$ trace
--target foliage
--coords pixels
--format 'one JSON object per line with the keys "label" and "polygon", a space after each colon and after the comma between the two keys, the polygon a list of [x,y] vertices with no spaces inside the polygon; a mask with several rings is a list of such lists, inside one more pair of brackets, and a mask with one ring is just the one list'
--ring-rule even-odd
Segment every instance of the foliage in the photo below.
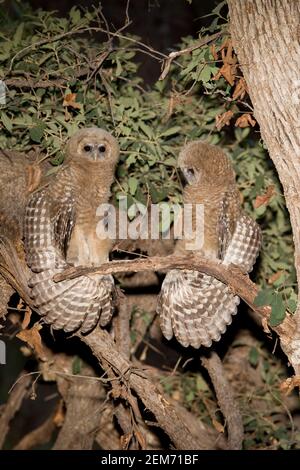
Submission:
{"label": "foliage", "polygon": [[[181,186],[176,169],[176,155],[185,140],[201,138],[226,147],[233,159],[246,210],[258,219],[264,231],[264,246],[256,279],[263,284],[276,272],[283,273],[274,285],[286,298],[290,296],[295,279],[292,260],[293,250],[290,225],[279,182],[255,129],[227,126],[218,118],[226,113],[241,114],[251,105],[240,100],[246,93],[238,78],[236,60],[226,33],[226,23],[220,13],[220,4],[215,12],[216,16],[211,27],[201,32],[201,36],[219,30],[220,36],[212,46],[206,45],[180,57],[171,67],[171,71],[165,80],[157,82],[153,90],[144,90],[138,74],[138,66],[134,60],[136,50],[142,47],[137,38],[121,33],[107,37],[103,33],[105,26],[96,13],[72,8],[68,18],[58,18],[53,14],[41,11],[33,15],[29,8],[22,12],[22,20],[8,21],[3,12],[1,16],[1,32],[0,76],[7,84],[7,104],[0,107],[1,125],[0,146],[23,150],[39,149],[52,159],[53,164],[61,163],[63,157],[61,150],[66,140],[78,127],[96,125],[113,131],[120,142],[122,154],[114,190],[115,198],[127,195],[129,207],[135,200],[145,203],[150,199],[155,203],[165,200],[177,203],[181,198]],[[257,196],[261,197],[272,184],[274,195],[254,208]],[[188,47],[195,45],[195,39],[184,38],[182,45]],[[235,92],[239,85],[239,95]]]}
{"label": "foliage", "polygon": [[[228,36],[226,20],[221,14],[225,2],[221,2],[215,10],[211,26],[199,32],[202,39],[206,34],[219,33],[215,41],[196,48],[198,41],[190,37],[184,38],[178,49],[195,47],[191,53],[179,55],[172,63],[165,80],[158,80],[152,89],[146,89],[138,75],[138,65],[135,60],[136,52],[142,50],[162,61],[163,55],[147,48],[137,38],[122,31],[115,33],[107,32],[105,22],[94,12],[73,8],[67,18],[59,18],[53,13],[41,11],[33,12],[26,6],[19,4],[19,10],[13,19],[0,10],[0,77],[7,85],[7,103],[0,106],[0,147],[41,153],[40,158],[48,157],[55,166],[63,161],[63,147],[67,139],[77,128],[94,125],[111,130],[120,142],[121,156],[113,189],[115,201],[125,194],[129,207],[135,200],[142,203],[168,201],[175,203],[181,201],[182,188],[176,168],[176,158],[183,142],[193,139],[205,139],[224,148],[232,158],[246,211],[257,219],[263,230],[263,249],[254,276],[262,288],[256,304],[272,306],[271,325],[278,325],[284,317],[286,308],[291,312],[295,311],[296,301],[291,228],[279,180],[261,141],[252,114],[251,104]],[[200,375],[183,374],[179,378],[176,374],[162,384],[166,390],[181,397],[187,406],[208,422],[216,426],[208,407],[212,397],[206,382]],[[276,438],[279,443],[277,447],[286,448],[290,446],[285,435],[280,437],[280,428],[263,416],[246,415],[247,405],[244,399],[244,422],[248,436],[245,447],[261,447]],[[252,367],[260,367],[266,387],[259,391],[260,397],[274,405],[274,394],[270,387],[269,376],[277,365],[270,366],[271,358],[257,353],[257,345],[249,351],[249,361]],[[77,357],[74,361],[74,373],[80,373],[81,364]],[[147,313],[135,312],[141,315],[144,323],[148,322]],[[253,430],[262,432],[253,443]],[[279,374],[271,384],[279,385]],[[133,330],[134,342],[137,332]]]}

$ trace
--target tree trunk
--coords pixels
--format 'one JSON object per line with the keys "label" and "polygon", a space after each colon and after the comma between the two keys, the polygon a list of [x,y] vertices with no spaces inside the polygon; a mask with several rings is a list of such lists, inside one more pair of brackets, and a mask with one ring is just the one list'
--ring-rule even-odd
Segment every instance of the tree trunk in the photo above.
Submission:
{"label": "tree trunk", "polygon": [[[253,104],[255,117],[260,126],[261,134],[276,168],[283,187],[287,207],[289,211],[292,225],[295,248],[295,264],[297,273],[298,285],[300,285],[300,128],[300,80],[299,76],[300,62],[299,28],[300,12],[300,2],[296,0],[228,0],[230,19],[230,26],[233,43],[235,49],[248,86],[249,94]],[[281,344],[297,374],[300,374],[300,305],[298,297],[298,307],[295,317],[297,325],[292,337],[281,337]]]}

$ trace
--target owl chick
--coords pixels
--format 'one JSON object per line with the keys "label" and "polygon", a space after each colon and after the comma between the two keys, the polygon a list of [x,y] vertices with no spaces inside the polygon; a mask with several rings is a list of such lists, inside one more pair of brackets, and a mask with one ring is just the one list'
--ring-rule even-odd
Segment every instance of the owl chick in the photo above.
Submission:
{"label": "owl chick", "polygon": [[0,318],[6,314],[7,303],[16,289],[25,300],[29,299],[29,291],[27,283],[29,273],[25,262],[24,247],[22,242],[23,232],[23,220],[26,204],[30,193],[39,185],[43,172],[46,171],[45,164],[39,164],[35,155],[29,155],[14,151],[8,150],[0,150],[0,273]]}
{"label": "owl chick", "polygon": [[[219,148],[200,141],[195,141],[186,145],[179,154],[178,164],[187,182],[183,196],[184,203],[198,204],[202,204],[204,208],[204,235],[202,248],[196,252],[211,259],[222,260],[223,265],[235,264],[244,272],[250,272],[260,251],[261,243],[261,231],[256,222],[243,212],[239,193],[235,180],[235,174],[228,158]],[[174,334],[178,341],[185,347],[190,345],[196,348],[203,346],[210,347],[213,341],[218,341],[232,320],[232,316],[236,314],[240,299],[232,293],[227,285],[208,275],[189,270],[175,270],[168,271],[164,280],[158,300],[157,311],[160,316],[160,322],[163,334],[167,339],[171,339]],[[187,240],[178,240],[174,252],[179,255],[187,252]],[[192,214],[192,224],[195,228],[195,210]]]}
{"label": "owl chick", "polygon": [[116,164],[119,156],[118,144],[114,137],[103,129],[89,128],[78,131],[70,140],[66,148],[66,154],[63,166],[55,175],[48,185],[33,193],[26,207],[24,233],[26,259],[32,273],[30,281],[31,296],[39,314],[43,316],[45,322],[51,324],[54,329],[62,329],[68,333],[78,329],[83,333],[90,331],[98,322],[104,327],[112,317],[112,297],[114,289],[113,277],[100,275],[82,276],[74,280],[66,280],[59,283],[52,282],[53,276],[71,264],[86,266],[99,265],[108,260],[112,240],[97,238],[96,227],[99,222],[96,212],[99,205],[108,202]]}

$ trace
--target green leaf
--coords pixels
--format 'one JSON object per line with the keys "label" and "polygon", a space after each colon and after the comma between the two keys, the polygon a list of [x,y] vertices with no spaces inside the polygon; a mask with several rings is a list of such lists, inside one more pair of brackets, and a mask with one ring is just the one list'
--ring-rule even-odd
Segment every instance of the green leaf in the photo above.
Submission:
{"label": "green leaf", "polygon": [[274,293],[271,303],[271,315],[269,321],[270,326],[278,326],[283,321],[285,317],[286,309],[283,300],[282,294],[278,293]]}
{"label": "green leaf", "polygon": [[81,14],[79,9],[75,7],[72,7],[69,14],[73,25],[74,25],[78,24],[81,19]]}
{"label": "green leaf", "polygon": [[128,180],[128,184],[130,193],[133,197],[135,195],[138,185],[138,181],[135,177],[130,177]]}
{"label": "green leaf", "polygon": [[151,128],[142,121],[141,122],[140,120],[139,125],[140,128],[149,139],[152,139],[153,135],[153,132]]}
{"label": "green leaf", "polygon": [[173,127],[172,127],[163,132],[158,136],[162,137],[167,137],[178,133],[182,130],[181,126],[175,126]]}
{"label": "green leaf", "polygon": [[198,79],[202,81],[202,82],[206,84],[206,83],[210,81],[211,75],[211,68],[209,66],[205,66],[200,73],[199,77]]}
{"label": "green leaf", "polygon": [[260,291],[254,300],[254,305],[258,307],[261,307],[266,305],[270,305],[273,297],[273,292],[271,289],[267,289],[267,288]]}
{"label": "green leaf", "polygon": [[252,347],[249,353],[249,361],[251,365],[251,366],[256,367],[258,365],[259,357],[259,353],[257,349],[258,348]]}
{"label": "green leaf", "polygon": [[12,122],[5,112],[3,110],[1,113],[1,120],[6,129],[10,132],[12,131],[12,126],[13,128]]}
{"label": "green leaf", "polygon": [[294,301],[296,300],[290,298],[288,301],[288,308],[291,313],[295,313],[295,312],[297,308],[297,301]]}
{"label": "green leaf", "polygon": [[37,143],[40,143],[45,129],[45,125],[39,125],[30,129],[30,136],[33,141]]}
{"label": "green leaf", "polygon": [[20,23],[16,30],[16,31],[13,38],[13,43],[16,47],[21,42],[23,34],[24,28],[24,23]]}

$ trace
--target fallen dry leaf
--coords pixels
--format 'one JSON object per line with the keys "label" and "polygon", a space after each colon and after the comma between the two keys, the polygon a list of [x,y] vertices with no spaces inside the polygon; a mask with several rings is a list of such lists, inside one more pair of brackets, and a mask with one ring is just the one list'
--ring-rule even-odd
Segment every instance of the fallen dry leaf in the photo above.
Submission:
{"label": "fallen dry leaf", "polygon": [[222,433],[224,433],[224,427],[220,422],[213,418],[212,421],[212,423],[214,427],[217,431],[217,432]]}
{"label": "fallen dry leaf", "polygon": [[243,99],[246,93],[248,93],[247,85],[245,79],[243,78],[241,78],[236,85],[232,97],[233,100],[239,99],[237,98]]}
{"label": "fallen dry leaf", "polygon": [[76,93],[71,93],[66,95],[65,95],[63,103],[64,108],[65,107],[71,107],[75,109],[81,109],[81,104],[76,102]]}
{"label": "fallen dry leaf", "polygon": [[250,126],[251,125],[252,127],[255,126],[256,122],[249,113],[245,113],[236,120],[235,125],[236,127],[245,128]]}
{"label": "fallen dry leaf", "polygon": [[225,63],[219,70],[217,73],[213,78],[215,80],[221,79],[220,78],[222,75],[228,83],[232,86],[234,85],[235,78],[236,72],[236,65],[228,64],[230,63]]}
{"label": "fallen dry leaf", "polygon": [[128,449],[128,447],[133,436],[133,434],[132,433],[128,433],[121,436],[120,439],[121,448],[124,450]]}
{"label": "fallen dry leaf", "polygon": [[42,345],[41,337],[39,331],[43,327],[39,324],[37,323],[30,329],[24,330],[18,333],[16,336],[23,341],[27,343],[30,347],[34,349],[38,356],[44,362],[47,358]]}
{"label": "fallen dry leaf", "polygon": [[266,206],[268,204],[275,192],[275,186],[273,185],[269,185],[265,193],[262,195],[258,195],[255,200],[254,203],[254,208],[256,209],[264,205]]}
{"label": "fallen dry leaf", "polygon": [[233,86],[235,81],[237,68],[237,59],[233,49],[231,41],[227,38],[223,43],[220,49],[223,62],[222,66],[214,77],[213,80],[218,80],[222,75],[228,83]]}
{"label": "fallen dry leaf", "polygon": [[63,424],[65,419],[65,415],[64,404],[63,400],[60,400],[57,409],[53,418],[53,422],[56,426],[57,427],[62,427]]}
{"label": "fallen dry leaf", "polygon": [[23,330],[25,330],[28,326],[30,322],[32,313],[32,311],[29,306],[26,306],[25,311],[24,317],[21,325]]}
{"label": "fallen dry leaf", "polygon": [[295,387],[300,387],[300,376],[295,376],[288,378],[283,382],[280,385],[280,391],[286,395],[290,394]]}
{"label": "fallen dry leaf", "polygon": [[268,325],[268,322],[266,318],[263,318],[261,321],[263,330],[267,335],[271,335],[271,331]]}
{"label": "fallen dry leaf", "polygon": [[22,298],[20,298],[18,302],[17,307],[16,307],[18,311],[22,310],[24,307],[24,302]]}
{"label": "fallen dry leaf", "polygon": [[213,44],[210,46],[210,50],[214,59],[214,60],[218,60],[218,53],[217,53],[215,44]]}
{"label": "fallen dry leaf", "polygon": [[134,434],[136,438],[139,443],[142,450],[145,450],[146,448],[146,441],[144,436],[140,430],[135,426]]}
{"label": "fallen dry leaf", "polygon": [[275,273],[271,276],[269,277],[268,282],[270,284],[272,284],[277,281],[280,277],[280,276],[286,272],[285,270],[279,270],[279,271]]}
{"label": "fallen dry leaf", "polygon": [[230,110],[222,114],[216,116],[216,127],[219,131],[220,130],[226,125],[230,125],[230,121],[233,116],[233,112]]}

